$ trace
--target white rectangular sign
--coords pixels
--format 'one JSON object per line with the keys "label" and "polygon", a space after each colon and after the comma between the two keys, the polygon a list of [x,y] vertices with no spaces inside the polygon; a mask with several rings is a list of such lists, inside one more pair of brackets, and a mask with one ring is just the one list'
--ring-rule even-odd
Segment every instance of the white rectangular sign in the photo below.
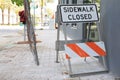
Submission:
{"label": "white rectangular sign", "polygon": [[99,20],[96,6],[95,4],[84,4],[82,5],[60,5],[60,7],[61,19],[63,23],[80,22],[89,22],[98,21]]}

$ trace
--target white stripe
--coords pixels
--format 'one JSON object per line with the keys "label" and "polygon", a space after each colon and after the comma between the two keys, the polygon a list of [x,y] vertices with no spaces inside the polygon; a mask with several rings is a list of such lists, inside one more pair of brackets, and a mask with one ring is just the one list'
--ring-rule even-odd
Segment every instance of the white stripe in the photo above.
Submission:
{"label": "white stripe", "polygon": [[97,53],[92,49],[84,43],[78,43],[77,45],[83,50],[90,56],[99,56],[98,53]]}
{"label": "white stripe", "polygon": [[104,42],[100,41],[101,42],[95,42],[96,46],[97,45],[106,52]]}
{"label": "white stripe", "polygon": [[69,46],[64,45],[66,54],[67,54],[71,57],[69,58],[78,57],[78,56],[73,50],[68,47]]}

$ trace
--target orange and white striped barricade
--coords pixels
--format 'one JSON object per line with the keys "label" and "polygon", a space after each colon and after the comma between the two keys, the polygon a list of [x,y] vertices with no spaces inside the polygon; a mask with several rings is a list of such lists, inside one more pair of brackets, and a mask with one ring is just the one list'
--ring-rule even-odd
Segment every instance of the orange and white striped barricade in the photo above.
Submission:
{"label": "orange and white striped barricade", "polygon": [[[81,61],[81,58],[91,57],[96,56],[106,56],[106,52],[104,42],[100,41],[101,42],[91,42],[77,43],[69,43],[64,45],[65,47],[66,58],[68,59],[69,72],[70,76],[72,76],[77,75],[75,74],[77,73],[73,74],[71,65],[72,66],[74,65],[70,63],[72,62],[71,61],[75,62],[73,61],[75,60],[75,61],[80,62],[78,61],[74,59],[76,59],[80,59]],[[92,71],[94,72],[83,73],[78,74],[80,75],[89,74],[87,75],[91,74],[90,75],[93,73],[93,74],[104,72],[102,73],[107,72],[107,69],[106,68],[100,71],[94,71],[96,72]],[[76,62],[75,63],[76,66]]]}
{"label": "orange and white striped barricade", "polygon": [[105,45],[104,47],[104,42],[100,41],[101,42],[91,42],[79,43],[75,43],[65,44],[65,51],[67,55],[67,58],[79,57],[83,58],[86,57],[99,56],[105,56],[106,54]]}

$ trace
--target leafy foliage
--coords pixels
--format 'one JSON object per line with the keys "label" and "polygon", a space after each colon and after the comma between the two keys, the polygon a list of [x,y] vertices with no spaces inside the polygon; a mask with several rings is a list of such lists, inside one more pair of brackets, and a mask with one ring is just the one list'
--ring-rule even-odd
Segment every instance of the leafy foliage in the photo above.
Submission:
{"label": "leafy foliage", "polygon": [[91,3],[91,1],[89,0],[83,0],[83,3]]}
{"label": "leafy foliage", "polygon": [[96,0],[96,2],[100,4],[100,0]]}
{"label": "leafy foliage", "polygon": [[21,6],[23,5],[23,1],[25,0],[10,0],[13,2],[11,3],[16,3],[16,5]]}
{"label": "leafy foliage", "polygon": [[0,9],[5,10],[3,9],[8,8],[12,6],[11,0],[0,0]]}
{"label": "leafy foliage", "polygon": [[92,1],[96,2],[96,3],[100,4],[100,0],[83,0],[83,3],[92,3]]}
{"label": "leafy foliage", "polygon": [[47,2],[54,2],[54,0],[47,0]]}

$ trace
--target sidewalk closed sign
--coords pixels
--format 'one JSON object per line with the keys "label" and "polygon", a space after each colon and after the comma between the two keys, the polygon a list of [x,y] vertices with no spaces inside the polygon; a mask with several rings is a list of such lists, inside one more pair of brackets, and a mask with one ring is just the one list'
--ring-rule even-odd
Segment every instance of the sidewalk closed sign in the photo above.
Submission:
{"label": "sidewalk closed sign", "polygon": [[86,4],[84,5],[60,5],[60,7],[61,19],[63,23],[80,22],[89,22],[98,21],[99,20],[98,17],[97,9],[95,4]]}

